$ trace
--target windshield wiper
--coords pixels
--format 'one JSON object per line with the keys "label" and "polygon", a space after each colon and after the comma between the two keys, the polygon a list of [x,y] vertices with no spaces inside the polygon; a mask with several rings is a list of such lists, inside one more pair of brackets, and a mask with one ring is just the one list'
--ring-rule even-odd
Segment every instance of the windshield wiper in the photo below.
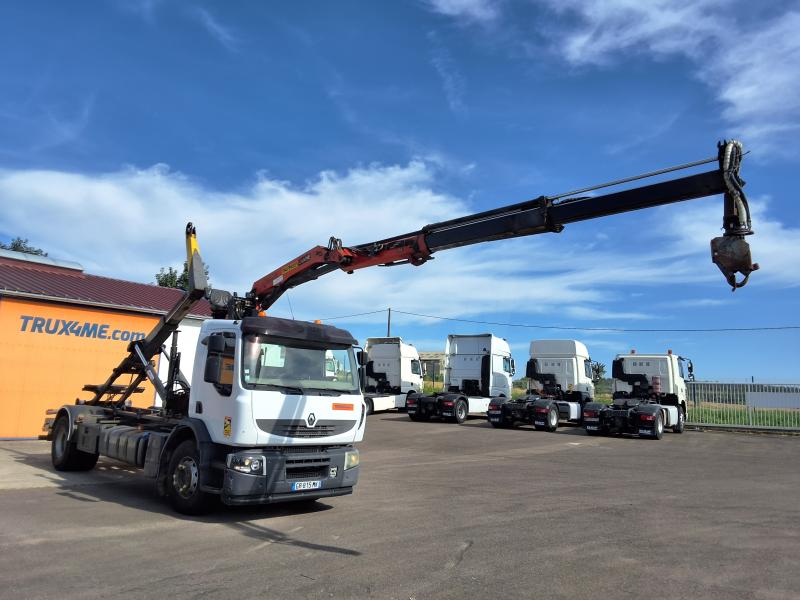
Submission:
{"label": "windshield wiper", "polygon": [[261,384],[255,383],[254,386],[260,389],[268,389],[280,391],[285,394],[298,395],[304,395],[305,391],[301,388],[296,386],[292,386],[276,384]]}

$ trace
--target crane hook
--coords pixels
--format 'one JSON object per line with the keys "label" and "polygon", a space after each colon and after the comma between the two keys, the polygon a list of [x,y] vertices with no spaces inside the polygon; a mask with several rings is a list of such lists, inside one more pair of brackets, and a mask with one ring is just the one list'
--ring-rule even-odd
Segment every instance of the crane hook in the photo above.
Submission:
{"label": "crane hook", "polygon": [[[716,264],[734,291],[747,283],[751,273],[759,268],[758,263],[753,263],[749,244],[745,241],[744,236],[753,234],[749,206],[743,188],[745,183],[739,175],[739,170],[744,153],[742,144],[737,139],[718,143],[719,163],[727,189],[724,196],[724,208],[723,221],[724,235],[711,240],[712,263]],[[737,273],[741,273],[744,277],[737,282]]]}

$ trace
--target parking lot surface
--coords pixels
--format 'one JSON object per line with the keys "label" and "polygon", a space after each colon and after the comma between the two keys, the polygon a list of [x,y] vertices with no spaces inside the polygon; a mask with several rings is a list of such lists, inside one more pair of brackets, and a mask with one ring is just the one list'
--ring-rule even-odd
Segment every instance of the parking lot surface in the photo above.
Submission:
{"label": "parking lot surface", "polygon": [[323,500],[310,507],[288,505],[233,509],[222,507],[211,515],[195,518],[176,515],[154,495],[152,481],[104,459],[93,472],[62,474],[51,470],[47,442],[0,442],[0,598],[211,597],[242,598],[673,598],[800,598],[800,438],[722,433],[665,434],[663,441],[586,437],[580,429],[565,427],[552,435],[527,429],[494,430],[481,418],[461,426],[445,423],[414,423],[400,413],[370,415],[362,456],[361,479],[354,495]]}

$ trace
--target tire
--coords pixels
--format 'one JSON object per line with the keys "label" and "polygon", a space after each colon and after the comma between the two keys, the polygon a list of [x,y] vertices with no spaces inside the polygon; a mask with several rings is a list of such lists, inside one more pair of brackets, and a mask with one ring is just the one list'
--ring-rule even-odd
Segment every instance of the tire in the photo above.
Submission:
{"label": "tire", "polygon": [[550,432],[554,432],[557,430],[559,422],[559,414],[557,406],[551,406],[548,412],[547,416],[545,429]]}
{"label": "tire", "polygon": [[77,444],[72,440],[68,440],[69,428],[69,421],[66,417],[62,416],[57,419],[53,429],[53,438],[51,446],[51,458],[54,468],[58,471],[87,471],[93,469],[98,460],[99,454],[88,453],[77,449]]}
{"label": "tire", "polygon": [[467,401],[460,399],[455,402],[454,409],[454,413],[453,420],[458,424],[463,424],[467,420],[468,410]]}
{"label": "tire", "polygon": [[685,414],[683,409],[680,405],[678,408],[678,422],[672,429],[674,433],[680,434],[684,432],[685,428]]}
{"label": "tire", "polygon": [[409,419],[415,422],[421,421],[421,419],[419,415],[415,413],[415,414],[408,413],[408,415]]}
{"label": "tire", "polygon": [[365,399],[366,409],[366,416],[373,414],[374,410],[374,405],[372,400],[370,399]]}
{"label": "tire", "polygon": [[663,416],[660,410],[656,415],[654,423],[654,432],[651,439],[661,440],[663,436],[664,430],[664,425]]}
{"label": "tire", "polygon": [[200,474],[199,469],[200,461],[199,452],[194,440],[187,440],[178,445],[173,452],[169,464],[167,486],[167,494],[171,505],[179,513],[190,515],[197,515],[205,513],[210,509],[213,496],[199,489]]}

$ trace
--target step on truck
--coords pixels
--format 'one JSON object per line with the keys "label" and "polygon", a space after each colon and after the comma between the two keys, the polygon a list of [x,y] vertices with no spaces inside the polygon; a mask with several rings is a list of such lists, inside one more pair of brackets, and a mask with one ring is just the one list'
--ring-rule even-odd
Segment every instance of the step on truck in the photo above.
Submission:
{"label": "step on truck", "polygon": [[676,433],[683,433],[687,414],[687,392],[686,379],[693,380],[694,372],[692,362],[669,351],[665,354],[638,354],[633,351],[629,354],[616,356],[612,364],[613,389],[612,404],[588,403],[583,408],[583,425],[588,435],[631,434],[650,439],[661,439],[666,428]]}
{"label": "step on truck", "polygon": [[560,421],[581,424],[584,405],[594,399],[594,385],[591,366],[591,359],[585,344],[575,340],[535,340],[530,343],[530,352],[526,367],[526,376],[528,380],[527,394],[517,399],[494,400],[489,405],[487,414],[489,422],[496,428],[510,427],[518,423],[532,425],[538,430],[556,431]]}
{"label": "step on truck", "polygon": [[399,337],[367,338],[362,358],[364,383],[364,397],[367,413],[395,409],[405,409],[407,396],[422,393],[423,373],[418,351],[413,345],[406,343]]}
{"label": "step on truck", "polygon": [[[327,325],[262,316],[247,316],[240,319],[209,319],[202,323],[193,365],[187,376],[181,372],[176,329],[195,301],[204,295],[205,275],[191,223],[187,228],[191,289],[142,341],[133,343],[131,351],[104,384],[83,387],[93,397],[56,410],[50,431],[53,465],[58,471],[91,470],[101,455],[142,469],[177,511],[190,514],[204,512],[216,496],[229,505],[257,504],[310,499],[351,494],[358,479],[359,452],[353,445],[364,438],[366,408],[360,390],[355,352],[356,341],[347,331]],[[152,381],[162,405],[144,409],[130,407],[130,395],[144,391],[144,379]],[[171,351],[162,358],[169,361],[168,382],[159,381],[152,358],[163,351],[161,346],[172,335]],[[123,378],[131,383],[117,384]]]}
{"label": "step on truck", "polygon": [[473,335],[448,335],[444,359],[444,391],[431,395],[408,396],[407,411],[411,421],[423,421],[437,417],[461,424],[466,421],[468,414],[485,416],[491,401],[510,398],[515,365],[507,341],[491,334]]}

